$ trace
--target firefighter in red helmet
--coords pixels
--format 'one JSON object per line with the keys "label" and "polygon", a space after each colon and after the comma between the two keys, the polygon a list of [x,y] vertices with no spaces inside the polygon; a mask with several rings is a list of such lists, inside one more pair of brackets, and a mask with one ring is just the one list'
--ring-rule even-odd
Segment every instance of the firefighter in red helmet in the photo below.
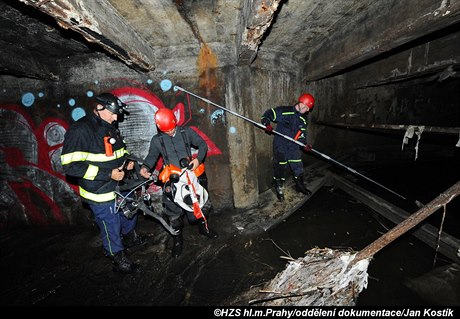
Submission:
{"label": "firefighter in red helmet", "polygon": [[160,108],[155,114],[154,119],[155,117],[155,122],[159,130],[166,133],[170,132],[175,129],[177,125],[177,121],[175,116],[173,112],[169,109],[165,108]]}
{"label": "firefighter in red helmet", "polygon": [[[199,169],[205,159],[208,148],[206,143],[194,130],[189,127],[178,127],[176,118],[172,110],[165,108],[161,108],[155,114],[155,119],[156,125],[159,131],[151,140],[148,154],[139,173],[144,177],[148,179],[151,175],[151,171],[154,167],[160,155],[164,158],[164,166],[163,170],[167,170],[168,174],[179,170],[178,174],[172,174],[164,178],[163,196],[162,200],[165,208],[165,213],[168,218],[172,228],[178,231],[178,235],[173,237],[174,241],[171,255],[175,258],[182,254],[183,246],[183,238],[181,230],[184,226],[183,217],[185,214],[190,223],[197,223],[199,228],[199,233],[211,239],[217,238],[218,234],[207,226],[207,219],[212,208],[211,202],[206,196],[203,207],[199,209],[203,214],[197,216],[196,211],[185,210],[181,197],[177,196],[175,190],[177,185],[181,185],[181,179],[191,171],[197,178],[199,186],[204,188],[207,196],[207,181],[206,174]],[[195,196],[198,187],[195,188],[191,194]],[[196,153],[192,155],[192,147]],[[160,172],[160,181],[162,175]],[[200,170],[200,174],[196,173]]]}
{"label": "firefighter in red helmet", "polygon": [[[291,106],[280,106],[266,110],[261,118],[261,123],[266,127],[265,130],[268,134],[272,133],[273,129],[271,122],[277,123],[276,131],[297,140],[305,145],[304,151],[310,152],[312,148],[311,144],[307,144],[307,114],[312,111],[315,103],[314,97],[311,94],[305,93],[300,95],[295,105]],[[280,201],[284,201],[284,185],[289,168],[294,175],[295,187],[297,191],[306,195],[311,195],[311,191],[305,187],[303,165],[301,157],[301,153],[298,145],[276,134],[275,133],[273,144],[273,165],[274,173],[273,182],[277,196]]]}
{"label": "firefighter in red helmet", "polygon": [[309,107],[309,113],[313,109],[315,101],[313,96],[311,94],[305,93],[306,94],[302,94],[298,99],[298,102],[302,103],[307,106]]}

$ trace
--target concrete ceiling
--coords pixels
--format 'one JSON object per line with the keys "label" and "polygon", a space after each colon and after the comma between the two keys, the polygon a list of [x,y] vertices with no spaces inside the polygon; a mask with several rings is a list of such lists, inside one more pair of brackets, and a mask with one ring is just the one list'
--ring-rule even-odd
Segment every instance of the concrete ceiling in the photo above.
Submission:
{"label": "concrete ceiling", "polygon": [[57,80],[59,76],[56,61],[73,55],[89,59],[94,51],[103,52],[142,72],[195,68],[198,55],[205,48],[216,57],[216,66],[237,65],[252,65],[269,68],[275,64],[279,68],[292,72],[302,72],[306,80],[315,80],[327,77],[379,56],[417,39],[458,23],[460,19],[460,1],[410,0],[388,0],[384,1],[364,0],[112,0],[87,1],[82,0],[0,0],[0,74],[11,74],[16,76]]}

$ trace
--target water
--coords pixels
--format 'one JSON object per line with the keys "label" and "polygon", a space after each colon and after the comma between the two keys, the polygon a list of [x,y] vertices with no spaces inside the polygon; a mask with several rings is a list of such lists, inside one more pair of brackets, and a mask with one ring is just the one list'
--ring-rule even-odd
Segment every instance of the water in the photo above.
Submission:
{"label": "water", "polygon": [[[323,188],[293,215],[275,229],[269,232],[269,236],[281,247],[295,258],[303,256],[305,251],[314,247],[340,249],[350,249],[359,251],[395,226],[384,218],[339,189]],[[359,296],[357,305],[445,305],[442,294],[431,300],[423,299],[433,287],[421,287],[427,291],[416,292],[409,288],[409,282],[437,267],[451,263],[452,262],[413,236],[409,232],[400,237],[375,254],[368,268],[369,281],[368,286]],[[453,161],[443,161],[435,163],[411,163],[375,168],[366,172],[365,175],[405,196],[408,200],[404,201],[365,181],[357,180],[358,184],[363,185],[385,199],[396,204],[412,213],[418,210],[412,199],[417,198],[426,204],[459,180],[459,165]],[[442,225],[444,231],[460,239],[459,221],[460,198],[455,198],[447,207],[444,224],[441,209],[428,218],[427,222],[438,228]],[[460,297],[460,286],[454,289]]]}
{"label": "water", "polygon": [[[314,247],[340,249],[361,250],[392,228],[393,224],[338,188],[322,188],[296,212],[272,230],[256,235],[240,234],[232,224],[232,215],[245,212],[222,212],[210,218],[210,224],[221,236],[215,241],[199,235],[197,226],[187,225],[184,229],[185,246],[183,256],[172,260],[170,253],[172,239],[157,222],[147,217],[139,219],[138,230],[146,236],[147,245],[127,251],[132,260],[141,265],[141,271],[130,275],[114,274],[109,260],[103,256],[96,227],[76,228],[54,228],[35,230],[17,230],[0,233],[2,284],[0,288],[0,305],[113,305],[150,306],[246,305],[245,292],[252,287],[260,287],[286,267],[286,261],[279,256],[303,257],[306,251]],[[377,252],[368,268],[369,286],[359,294],[357,304],[362,306],[377,305],[435,305],[448,300],[437,283],[422,289],[442,291],[434,298],[427,299],[426,295],[409,288],[408,283],[436,268],[449,264],[449,260],[407,233]],[[385,167],[366,171],[366,175],[397,191],[416,197],[426,203],[441,193],[458,180],[458,170],[452,169],[451,163],[426,164]],[[458,226],[460,199],[456,199],[448,205],[444,229],[453,236],[460,238]],[[429,220],[434,226],[439,227],[442,213],[438,212]],[[458,284],[452,295],[460,296]],[[394,199],[388,194],[378,194],[387,199]],[[358,181],[369,188],[373,186]]]}
{"label": "water", "polygon": [[[302,257],[305,251],[315,247],[359,251],[385,233],[393,226],[363,204],[357,202],[347,194],[340,190],[329,190],[323,189],[285,222],[269,233],[270,237],[281,247],[288,252],[295,258]],[[368,286],[359,296],[357,305],[426,305],[426,302],[404,284],[405,280],[416,277],[432,269],[434,254],[432,249],[414,237],[406,234],[384,248],[375,255],[368,268],[369,281]]]}

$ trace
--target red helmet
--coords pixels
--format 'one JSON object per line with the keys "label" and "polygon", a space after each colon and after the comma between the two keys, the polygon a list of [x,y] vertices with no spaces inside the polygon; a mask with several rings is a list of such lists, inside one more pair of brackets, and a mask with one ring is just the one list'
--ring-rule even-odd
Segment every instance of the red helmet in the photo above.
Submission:
{"label": "red helmet", "polygon": [[310,110],[313,109],[314,103],[315,102],[314,98],[311,94],[305,93],[307,94],[303,94],[298,98],[298,102],[300,102],[304,104],[310,108]]}
{"label": "red helmet", "polygon": [[156,124],[159,130],[165,132],[169,131],[175,128],[177,124],[177,121],[175,116],[172,110],[165,108],[161,108],[156,112],[154,117],[155,119]]}

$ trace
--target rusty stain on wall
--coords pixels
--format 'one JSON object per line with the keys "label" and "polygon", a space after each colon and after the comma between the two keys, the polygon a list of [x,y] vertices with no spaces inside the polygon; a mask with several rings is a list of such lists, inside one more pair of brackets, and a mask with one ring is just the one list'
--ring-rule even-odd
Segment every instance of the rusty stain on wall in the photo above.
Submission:
{"label": "rusty stain on wall", "polygon": [[199,84],[200,88],[210,90],[214,90],[217,86],[217,80],[216,69],[218,66],[218,59],[216,55],[212,51],[205,43],[202,43],[199,54],[197,64],[199,75]]}
{"label": "rusty stain on wall", "polygon": [[199,87],[209,92],[217,87],[217,82],[216,69],[218,66],[218,61],[217,57],[203,39],[200,33],[196,22],[191,10],[190,4],[185,2],[182,0],[173,0],[174,3],[179,13],[190,27],[194,35],[200,44],[200,50],[197,61],[197,68],[199,75]]}

